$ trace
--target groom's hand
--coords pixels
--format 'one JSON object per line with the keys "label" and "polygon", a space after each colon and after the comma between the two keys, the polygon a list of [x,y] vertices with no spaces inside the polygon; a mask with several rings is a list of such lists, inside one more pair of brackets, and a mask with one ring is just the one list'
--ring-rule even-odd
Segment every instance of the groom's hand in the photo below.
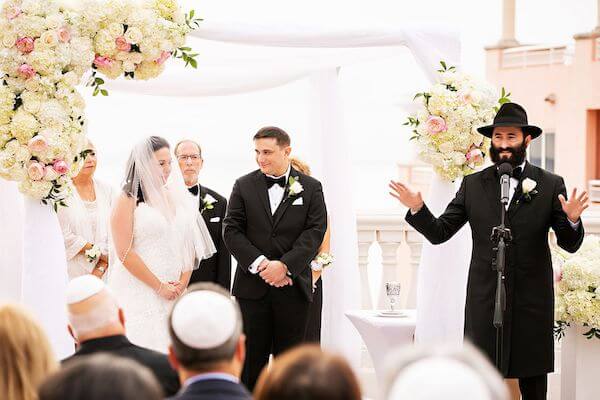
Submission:
{"label": "groom's hand", "polygon": [[405,185],[399,182],[396,182],[392,180],[389,184],[390,191],[390,195],[400,201],[400,203],[409,208],[413,214],[419,211],[423,207],[424,203],[420,192],[415,192],[411,190]]}
{"label": "groom's hand", "polygon": [[264,269],[260,273],[261,278],[268,284],[273,285],[282,281],[287,275],[288,270],[286,266],[280,261],[269,261]]}

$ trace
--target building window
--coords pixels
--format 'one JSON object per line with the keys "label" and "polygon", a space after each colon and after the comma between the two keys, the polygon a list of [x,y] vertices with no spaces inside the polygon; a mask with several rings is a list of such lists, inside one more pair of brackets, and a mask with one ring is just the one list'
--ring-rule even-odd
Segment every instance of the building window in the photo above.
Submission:
{"label": "building window", "polygon": [[529,147],[528,158],[532,164],[554,173],[555,165],[555,132],[546,132],[532,141]]}

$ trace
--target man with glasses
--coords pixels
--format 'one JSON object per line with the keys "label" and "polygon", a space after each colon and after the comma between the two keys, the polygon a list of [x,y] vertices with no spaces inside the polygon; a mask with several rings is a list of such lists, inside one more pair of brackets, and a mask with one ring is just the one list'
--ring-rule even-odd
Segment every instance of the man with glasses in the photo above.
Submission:
{"label": "man with glasses", "polygon": [[201,214],[205,221],[217,251],[213,256],[208,259],[202,260],[198,269],[193,271],[189,284],[200,282],[214,282],[229,290],[231,285],[231,257],[223,241],[222,232],[222,221],[225,216],[227,205],[227,199],[216,192],[200,184],[198,179],[199,173],[203,166],[203,161],[200,145],[192,140],[184,140],[175,145],[174,152],[186,184],[190,192],[198,198],[198,204]]}

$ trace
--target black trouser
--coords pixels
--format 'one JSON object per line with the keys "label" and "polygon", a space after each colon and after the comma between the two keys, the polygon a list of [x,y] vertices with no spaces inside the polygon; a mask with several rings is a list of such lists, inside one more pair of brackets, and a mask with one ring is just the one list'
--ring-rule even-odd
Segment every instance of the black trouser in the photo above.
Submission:
{"label": "black trouser", "polygon": [[263,368],[268,362],[271,352],[275,356],[294,346],[303,342],[306,331],[306,324],[308,319],[309,303],[303,294],[295,286],[286,286],[282,288],[270,287],[268,293],[261,299],[253,300],[237,298],[241,310],[246,338],[246,355],[241,380],[251,392]]}
{"label": "black trouser", "polygon": [[319,344],[321,339],[321,330],[322,308],[322,302],[323,298],[322,289],[322,278],[319,278],[316,283],[316,288],[313,294],[313,301],[309,307],[309,314],[306,332],[305,340],[308,342],[315,343]]}
{"label": "black trouser", "polygon": [[546,400],[547,396],[547,374],[542,375],[538,376],[523,378],[519,378],[519,387],[521,392],[522,400]]}

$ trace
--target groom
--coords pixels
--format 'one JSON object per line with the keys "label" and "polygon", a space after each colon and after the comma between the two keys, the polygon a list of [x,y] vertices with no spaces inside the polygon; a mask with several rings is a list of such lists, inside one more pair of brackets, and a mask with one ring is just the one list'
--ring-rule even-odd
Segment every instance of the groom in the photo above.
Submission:
{"label": "groom", "polygon": [[585,233],[579,216],[587,206],[588,197],[584,191],[578,198],[574,189],[571,198],[567,201],[564,180],[560,177],[526,162],[526,151],[531,141],[542,134],[542,129],[528,124],[525,110],[515,102],[501,105],[492,125],[479,128],[479,132],[491,139],[491,158],[495,165],[464,178],[457,194],[440,217],[434,217],[422,200],[420,193],[415,193],[401,183],[391,182],[392,195],[408,208],[406,221],[435,245],[447,241],[468,221],[471,227],[473,244],[465,307],[465,335],[494,362],[495,358],[496,331],[493,325],[494,301],[497,273],[492,269],[493,245],[490,236],[493,227],[500,225],[501,209],[498,164],[509,162],[514,169],[510,182],[509,199],[506,224],[511,230],[513,239],[508,248],[505,268],[506,306],[504,317],[501,371],[506,378],[518,378],[518,389],[514,379],[509,381],[513,393],[521,392],[523,400],[545,399],[547,390],[547,374],[554,369],[553,323],[554,319],[553,275],[547,231],[552,228],[556,235],[558,245],[567,251],[574,252],[580,247]]}
{"label": "groom", "polygon": [[242,313],[247,352],[242,377],[243,382],[251,392],[260,373],[267,363],[271,352],[276,355],[302,342],[308,317],[309,303],[312,299],[310,262],[316,255],[325,233],[327,216],[322,189],[320,182],[291,168],[289,157],[291,148],[290,136],[278,127],[266,127],[259,130],[254,137],[256,159],[259,169],[238,179],[234,184],[224,224],[224,238],[226,244],[238,263],[232,293],[237,298]]}

